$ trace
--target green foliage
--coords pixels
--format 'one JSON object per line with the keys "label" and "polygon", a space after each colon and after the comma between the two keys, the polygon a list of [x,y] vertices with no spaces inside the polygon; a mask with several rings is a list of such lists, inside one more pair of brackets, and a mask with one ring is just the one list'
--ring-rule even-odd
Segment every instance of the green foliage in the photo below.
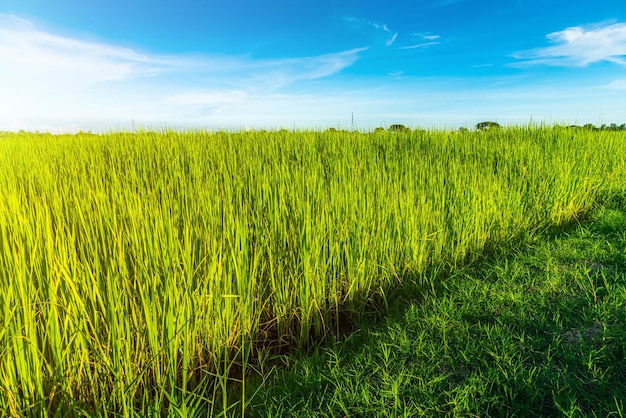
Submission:
{"label": "green foliage", "polygon": [[571,125],[567,128],[574,129],[583,129],[593,131],[601,130],[602,131],[626,131],[626,124],[617,125],[616,123],[612,123],[609,125],[603,124],[599,127],[597,127],[590,123],[581,127],[576,125]]}
{"label": "green foliage", "polygon": [[377,324],[365,321],[357,324],[355,333],[339,339],[313,355],[291,362],[289,369],[267,382],[255,401],[249,415],[266,417],[407,416],[623,416],[626,411],[626,388],[624,384],[626,337],[623,326],[625,320],[626,276],[626,207],[601,208],[586,224],[569,227],[551,239],[536,240],[515,256],[486,260],[457,271],[435,290],[419,300],[410,300],[411,294],[396,302],[389,317]]}
{"label": "green foliage", "polygon": [[208,406],[216,413],[230,407],[245,408],[245,401],[231,406],[227,389],[252,367],[261,369],[263,355],[270,346],[303,347],[340,326],[338,319],[356,315],[403,282],[431,288],[437,284],[428,273],[438,269],[454,270],[491,249],[509,246],[521,234],[568,222],[591,208],[599,194],[624,187],[626,153],[624,137],[618,132],[574,132],[559,128],[515,128],[498,130],[487,144],[480,133],[410,131],[387,135],[352,132],[254,132],[246,133],[162,132],[62,135],[22,134],[0,140],[0,299],[2,303],[0,342],[0,406],[1,415],[131,415],[190,414]]}
{"label": "green foliage", "polygon": [[394,124],[389,127],[389,131],[394,132],[405,132],[410,130],[405,126],[400,124],[399,124]]}
{"label": "green foliage", "polygon": [[500,126],[497,122],[488,121],[484,121],[486,122],[481,122],[476,125],[476,129],[478,130],[482,130],[497,129],[501,128],[501,124]]}

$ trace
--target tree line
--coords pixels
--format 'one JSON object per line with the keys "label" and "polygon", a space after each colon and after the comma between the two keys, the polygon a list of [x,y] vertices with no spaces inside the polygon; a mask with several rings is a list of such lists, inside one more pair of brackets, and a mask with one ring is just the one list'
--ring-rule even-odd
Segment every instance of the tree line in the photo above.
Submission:
{"label": "tree line", "polygon": [[[626,131],[626,123],[619,125],[615,123],[608,124],[603,124],[598,127],[590,123],[581,126],[577,125],[570,125],[566,128],[573,129],[601,131]],[[492,129],[500,129],[502,126],[496,122],[490,121],[484,121],[475,125],[475,129],[482,131]],[[403,125],[395,124],[389,127],[388,131],[409,131],[410,129]],[[374,130],[376,132],[382,132],[386,130],[382,127],[379,127]],[[461,131],[468,131],[468,129],[463,127],[458,130]]]}
{"label": "tree line", "polygon": [[589,123],[582,126],[572,125],[568,126],[568,128],[575,129],[597,130],[606,131],[626,131],[626,123],[622,123],[620,126],[615,123],[609,124],[611,125],[603,124],[599,127]]}

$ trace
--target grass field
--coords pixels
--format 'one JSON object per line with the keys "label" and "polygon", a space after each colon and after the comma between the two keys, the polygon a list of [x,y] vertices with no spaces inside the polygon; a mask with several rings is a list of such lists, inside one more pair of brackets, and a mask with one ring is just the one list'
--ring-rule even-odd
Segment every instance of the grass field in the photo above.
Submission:
{"label": "grass field", "polygon": [[287,369],[249,387],[250,394],[257,393],[247,415],[266,417],[370,417],[467,416],[494,417],[511,416],[520,417],[561,416],[622,417],[626,415],[626,271],[626,203],[623,199],[608,204],[594,212],[582,224],[574,223],[530,242],[506,257],[491,258],[473,263],[442,279],[439,286],[418,298],[413,295],[398,296],[386,317],[370,316],[357,321],[354,332],[333,339],[312,352],[282,357],[276,369]]}
{"label": "grass field", "polygon": [[[340,329],[343,319],[356,317],[373,306],[388,306],[395,289],[437,290],[443,272],[456,273],[482,256],[511,250],[552,228],[572,222],[623,189],[626,176],[626,137],[623,132],[574,130],[555,127],[515,127],[484,132],[425,131],[364,133],[350,132],[255,132],[247,133],[159,132],[63,135],[35,134],[4,135],[0,140],[0,291],[3,326],[0,330],[0,410],[3,415],[192,415],[197,411],[244,413],[249,389],[241,377],[260,367],[266,354],[306,346]],[[232,403],[232,387],[238,380],[243,400]]]}

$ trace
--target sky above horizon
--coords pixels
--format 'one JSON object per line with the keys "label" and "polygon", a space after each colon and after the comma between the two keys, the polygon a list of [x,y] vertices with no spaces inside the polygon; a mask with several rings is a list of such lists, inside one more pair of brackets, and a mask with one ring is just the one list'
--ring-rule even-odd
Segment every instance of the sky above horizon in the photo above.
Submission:
{"label": "sky above horizon", "polygon": [[412,127],[470,127],[489,119],[505,125],[536,123],[595,124],[626,123],[626,8],[621,0],[588,1],[574,0],[490,0],[356,1],[321,0],[314,2],[275,0],[146,1],[4,0],[0,3],[0,129],[59,132],[83,130],[102,131],[139,128],[211,129],[284,128],[324,129],[328,127],[367,129],[399,123]]}

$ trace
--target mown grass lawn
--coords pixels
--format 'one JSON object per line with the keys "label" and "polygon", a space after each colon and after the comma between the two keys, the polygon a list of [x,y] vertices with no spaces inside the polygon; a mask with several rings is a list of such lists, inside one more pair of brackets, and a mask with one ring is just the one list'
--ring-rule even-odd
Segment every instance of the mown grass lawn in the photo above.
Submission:
{"label": "mown grass lawn", "polygon": [[510,257],[484,260],[449,276],[440,287],[414,299],[409,293],[399,298],[383,322],[365,318],[351,334],[340,337],[298,360],[286,356],[281,367],[287,369],[265,380],[264,386],[249,387],[250,392],[258,391],[249,410],[251,416],[287,416],[434,416],[443,414],[451,416],[624,416],[626,408],[626,207],[623,200],[614,200],[595,212],[585,222],[568,226],[530,244]]}

